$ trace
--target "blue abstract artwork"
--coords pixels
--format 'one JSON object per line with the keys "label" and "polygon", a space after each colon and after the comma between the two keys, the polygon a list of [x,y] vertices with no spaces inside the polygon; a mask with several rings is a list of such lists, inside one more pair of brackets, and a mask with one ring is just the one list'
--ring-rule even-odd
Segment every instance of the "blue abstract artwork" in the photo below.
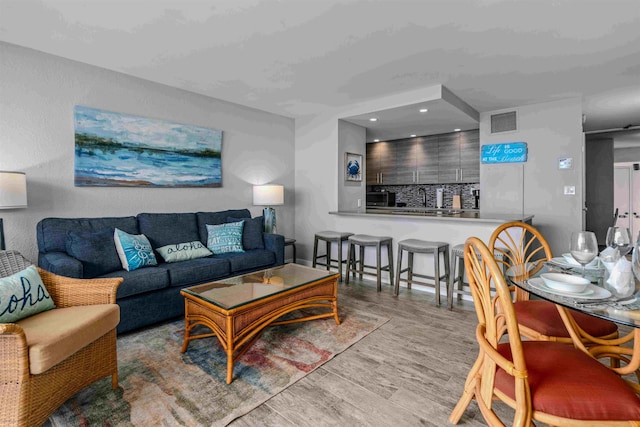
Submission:
{"label": "blue abstract artwork", "polygon": [[142,117],[80,106],[75,106],[74,111],[75,133],[75,186],[135,186],[158,187],[221,187],[222,183],[221,151],[222,147],[222,131],[213,129]]}

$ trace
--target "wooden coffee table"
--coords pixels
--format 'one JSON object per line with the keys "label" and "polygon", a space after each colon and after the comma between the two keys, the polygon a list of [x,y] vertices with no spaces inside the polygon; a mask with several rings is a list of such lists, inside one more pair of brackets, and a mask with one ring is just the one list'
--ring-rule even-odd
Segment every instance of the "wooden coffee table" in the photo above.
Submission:
{"label": "wooden coffee table", "polygon": [[[335,319],[336,324],[340,324],[337,303],[337,286],[339,274],[295,264],[287,264],[283,266],[182,289],[181,293],[185,299],[185,335],[181,353],[185,352],[191,340],[216,336],[227,354],[227,385],[232,382],[234,364],[251,346],[260,336],[263,330],[268,326],[280,325],[331,317]],[[328,308],[328,312],[293,319],[279,320],[285,314],[305,308]],[[204,325],[213,332],[191,335],[192,329],[198,325]]]}

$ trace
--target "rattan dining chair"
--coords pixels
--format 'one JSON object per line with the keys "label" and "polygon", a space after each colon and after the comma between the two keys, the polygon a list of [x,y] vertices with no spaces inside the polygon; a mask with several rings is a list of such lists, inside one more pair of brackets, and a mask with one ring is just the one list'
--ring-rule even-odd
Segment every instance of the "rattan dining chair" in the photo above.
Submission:
{"label": "rattan dining chair", "polygon": [[[471,400],[475,398],[485,420],[489,426],[532,426],[534,420],[546,425],[579,427],[586,426],[640,426],[640,399],[622,379],[593,357],[571,346],[552,341],[522,341],[510,290],[507,286],[505,279],[489,248],[479,239],[472,237],[466,241],[464,259],[478,319],[476,338],[479,345],[479,354],[467,377],[462,396],[449,417],[450,422],[457,424]],[[513,420],[504,423],[494,411],[495,399],[503,402],[514,410]],[[492,295],[492,285],[496,294]]]}
{"label": "rattan dining chair", "polygon": [[[521,222],[508,222],[498,227],[491,235],[488,246],[492,253],[502,255],[496,258],[497,263],[502,266],[505,272],[518,274],[533,275],[544,265],[540,262],[531,270],[532,262],[552,259],[552,251],[547,241],[537,229],[531,225]],[[519,322],[521,334],[529,339],[555,341],[571,344],[572,340],[555,305],[551,302],[539,300],[530,300],[528,293],[511,286],[514,297],[516,314]],[[594,317],[571,309],[571,314],[579,327],[583,342],[587,346],[601,340],[617,338],[618,334],[618,327],[614,322]]]}
{"label": "rattan dining chair", "polygon": [[[116,341],[116,327],[119,322],[120,310],[115,302],[117,289],[121,282],[122,278],[88,279],[75,279],[59,276],[38,268],[39,275],[57,307],[11,323],[0,323],[0,426],[40,426],[66,400],[90,384],[100,379],[111,376],[112,388],[118,388]],[[0,277],[7,277],[23,270],[32,264],[17,251],[0,251]]]}

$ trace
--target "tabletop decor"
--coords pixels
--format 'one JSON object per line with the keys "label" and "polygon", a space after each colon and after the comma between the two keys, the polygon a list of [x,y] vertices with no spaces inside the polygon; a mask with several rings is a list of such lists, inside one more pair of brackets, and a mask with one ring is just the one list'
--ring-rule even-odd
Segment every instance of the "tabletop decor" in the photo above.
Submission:
{"label": "tabletop decor", "polygon": [[277,233],[276,220],[276,214],[275,209],[271,206],[284,205],[284,185],[257,185],[253,187],[253,205],[260,206],[266,206],[263,210],[264,224],[264,233]]}
{"label": "tabletop decor", "polygon": [[221,187],[222,178],[221,167],[222,131],[218,130],[90,108],[77,105],[74,109],[75,127],[75,186],[135,186],[158,187]]}
{"label": "tabletop decor", "polygon": [[340,311],[341,323],[340,327],[331,319],[277,326],[267,329],[261,337],[238,361],[236,378],[230,385],[226,385],[226,355],[214,338],[193,341],[187,354],[180,354],[184,331],[184,321],[180,320],[121,336],[118,341],[119,390],[113,391],[109,380],[98,382],[79,393],[64,404],[50,419],[52,426],[57,427],[73,425],[148,426],[164,425],[223,426],[250,411],[322,365],[390,320],[349,306]]}

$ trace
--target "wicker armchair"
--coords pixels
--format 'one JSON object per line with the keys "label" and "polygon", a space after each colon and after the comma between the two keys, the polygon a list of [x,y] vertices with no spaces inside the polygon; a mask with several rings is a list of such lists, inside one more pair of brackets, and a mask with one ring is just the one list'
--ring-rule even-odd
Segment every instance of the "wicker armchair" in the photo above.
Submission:
{"label": "wicker armchair", "polygon": [[[117,289],[121,282],[122,278],[96,279],[73,279],[56,275],[39,268],[43,282],[55,303],[56,308],[10,324],[0,324],[0,426],[41,426],[55,410],[69,398],[88,385],[107,376],[111,376],[114,390],[118,385],[116,339],[116,327],[119,321],[119,307],[115,302]],[[11,276],[32,264],[16,251],[0,251],[0,277]]]}

